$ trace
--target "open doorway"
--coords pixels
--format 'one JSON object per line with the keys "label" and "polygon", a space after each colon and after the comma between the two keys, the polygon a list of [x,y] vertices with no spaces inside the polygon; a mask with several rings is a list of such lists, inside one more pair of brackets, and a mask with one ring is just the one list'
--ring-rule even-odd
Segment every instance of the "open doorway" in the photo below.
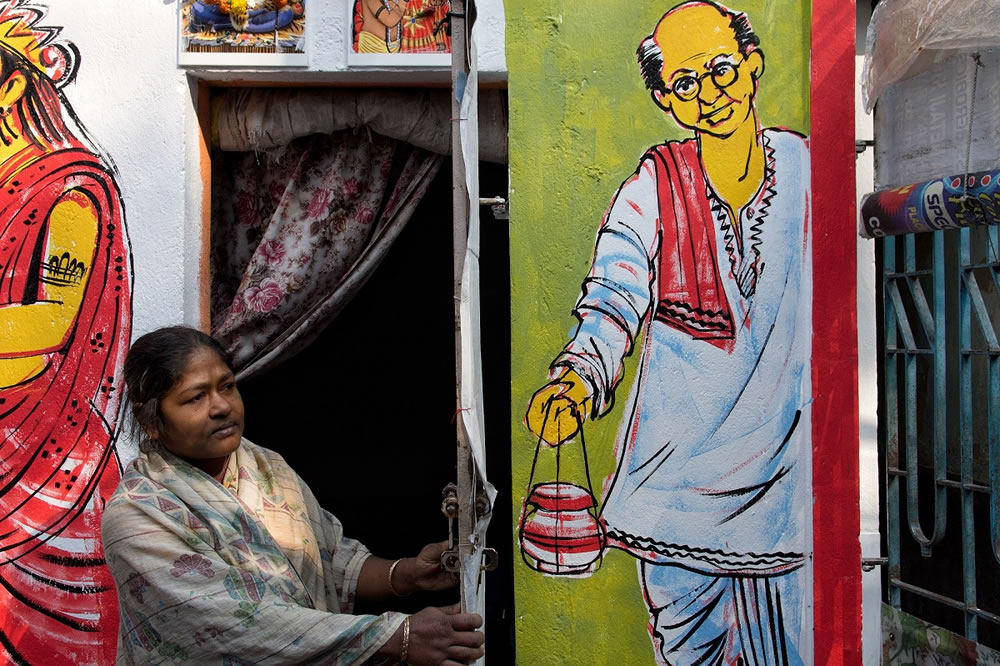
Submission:
{"label": "open doorway", "polygon": [[[369,281],[325,331],[307,348],[274,369],[240,383],[247,414],[246,437],[281,454],[311,487],[320,503],[343,522],[346,534],[366,544],[374,553],[391,558],[415,554],[424,543],[447,538],[447,524],[440,510],[442,487],[456,479],[454,310],[452,260],[451,164],[446,160],[407,225]],[[510,477],[509,431],[509,269],[507,221],[495,219],[490,208],[481,207],[481,308],[488,476],[501,491]],[[492,662],[512,663],[512,552],[510,502],[499,499],[487,543],[500,552],[501,566],[487,577],[487,624]],[[480,163],[481,197],[507,196],[507,165]],[[423,597],[410,603],[413,611],[429,602],[443,606],[455,602],[455,594],[442,594],[437,598]]]}

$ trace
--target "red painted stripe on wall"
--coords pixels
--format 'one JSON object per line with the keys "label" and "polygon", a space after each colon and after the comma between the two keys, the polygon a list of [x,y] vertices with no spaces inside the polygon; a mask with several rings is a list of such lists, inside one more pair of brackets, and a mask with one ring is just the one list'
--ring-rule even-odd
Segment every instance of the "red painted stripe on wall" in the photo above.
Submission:
{"label": "red painted stripe on wall", "polygon": [[820,665],[861,664],[861,594],[857,377],[856,226],[854,160],[854,112],[855,0],[813,0],[811,60],[811,119],[813,266],[813,349],[812,378],[814,401],[812,412],[815,664]]}

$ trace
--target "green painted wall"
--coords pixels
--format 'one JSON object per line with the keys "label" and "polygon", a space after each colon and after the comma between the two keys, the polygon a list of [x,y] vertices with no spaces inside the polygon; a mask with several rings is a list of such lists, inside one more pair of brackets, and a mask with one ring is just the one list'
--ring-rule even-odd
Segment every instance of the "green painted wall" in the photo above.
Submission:
{"label": "green painted wall", "polygon": [[[518,514],[529,480],[536,439],[522,424],[530,395],[546,382],[548,365],[566,342],[577,324],[571,312],[592,259],[596,230],[615,190],[634,170],[646,148],[666,140],[690,136],[654,105],[645,89],[634,56],[637,45],[675,3],[568,2],[560,0],[505,0],[507,53],[509,75],[511,199],[510,237],[511,249],[512,457],[511,500]],[[648,618],[637,579],[635,558],[619,551],[609,551],[599,571],[587,578],[558,579],[532,571],[518,559],[515,563],[516,640],[519,664],[654,664],[647,628]],[[799,0],[754,0],[729,3],[729,8],[749,14],[767,62],[757,101],[762,126],[782,126],[808,134],[810,3]],[[596,494],[614,468],[613,444],[621,418],[620,405],[606,418],[588,423],[586,431],[588,457]],[[568,444],[561,453],[561,478],[583,480],[580,446]],[[555,479],[555,452],[542,447],[533,482]],[[630,364],[618,393],[623,404],[633,375]],[[513,524],[514,554],[518,553],[516,528]]]}

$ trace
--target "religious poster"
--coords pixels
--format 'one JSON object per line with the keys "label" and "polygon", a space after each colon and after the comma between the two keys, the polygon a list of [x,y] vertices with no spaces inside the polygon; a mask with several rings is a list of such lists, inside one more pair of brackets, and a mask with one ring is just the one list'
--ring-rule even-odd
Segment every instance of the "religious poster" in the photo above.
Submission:
{"label": "religious poster", "polygon": [[814,299],[817,218],[813,188],[810,56],[812,5],[798,0],[706,0],[622,4],[613,11],[589,3],[505,1],[510,98],[512,387],[511,426],[515,596],[517,663],[558,663],[699,664],[806,664],[814,662],[814,403],[814,318],[826,307]]}
{"label": "religious poster", "polygon": [[178,4],[179,20],[179,64],[185,66],[225,67],[238,66],[304,66],[308,64],[306,48],[306,0],[180,0]]}
{"label": "religious poster", "polygon": [[351,29],[351,38],[348,43],[348,64],[354,66],[425,66],[446,68],[450,66],[451,39],[450,2],[446,0],[347,0],[348,24]]}

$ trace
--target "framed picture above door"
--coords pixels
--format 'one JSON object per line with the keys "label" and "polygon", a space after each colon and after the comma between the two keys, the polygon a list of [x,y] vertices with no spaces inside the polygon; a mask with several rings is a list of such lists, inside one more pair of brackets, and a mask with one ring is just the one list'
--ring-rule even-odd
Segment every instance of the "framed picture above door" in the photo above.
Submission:
{"label": "framed picture above door", "polygon": [[179,0],[178,5],[178,62],[180,66],[197,67],[298,67],[308,65],[306,0]]}
{"label": "framed picture above door", "polygon": [[345,3],[351,38],[347,43],[347,60],[349,66],[402,67],[426,67],[449,68],[451,60],[450,0],[349,0]]}

